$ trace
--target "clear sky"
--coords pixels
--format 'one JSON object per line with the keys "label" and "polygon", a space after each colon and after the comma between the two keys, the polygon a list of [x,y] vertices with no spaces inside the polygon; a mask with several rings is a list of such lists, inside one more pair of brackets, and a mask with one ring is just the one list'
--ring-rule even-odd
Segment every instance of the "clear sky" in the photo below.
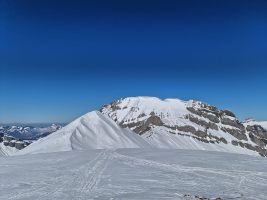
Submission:
{"label": "clear sky", "polygon": [[261,120],[267,120],[267,1],[221,0],[148,1],[141,0],[127,1],[42,0],[0,0],[0,122],[67,122],[79,116],[115,99],[128,96],[156,96],[162,98],[198,99],[216,106],[233,110],[241,119],[252,117]]}

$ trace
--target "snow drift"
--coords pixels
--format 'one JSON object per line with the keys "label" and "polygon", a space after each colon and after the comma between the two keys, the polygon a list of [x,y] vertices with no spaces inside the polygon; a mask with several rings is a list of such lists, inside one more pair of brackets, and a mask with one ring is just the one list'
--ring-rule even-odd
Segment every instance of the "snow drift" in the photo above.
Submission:
{"label": "snow drift", "polygon": [[86,114],[70,123],[70,124],[46,137],[39,140],[17,153],[19,154],[38,153],[42,153],[64,151],[78,150],[89,149],[104,149],[127,148],[146,148],[150,146],[144,139],[130,130],[126,128],[122,128],[117,124],[113,120],[97,111],[93,111]]}

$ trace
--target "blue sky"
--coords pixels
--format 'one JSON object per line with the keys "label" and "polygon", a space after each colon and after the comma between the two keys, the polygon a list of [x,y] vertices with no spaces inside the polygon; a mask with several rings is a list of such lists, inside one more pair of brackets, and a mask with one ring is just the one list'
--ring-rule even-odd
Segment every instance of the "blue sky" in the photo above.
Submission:
{"label": "blue sky", "polygon": [[67,122],[81,115],[115,99],[128,96],[157,96],[163,98],[198,99],[222,108],[232,109],[241,119],[252,117],[261,120],[267,120],[267,89],[267,1],[213,1],[137,1],[86,1],[50,0],[46,1],[24,0],[1,0],[0,6],[0,122]]}

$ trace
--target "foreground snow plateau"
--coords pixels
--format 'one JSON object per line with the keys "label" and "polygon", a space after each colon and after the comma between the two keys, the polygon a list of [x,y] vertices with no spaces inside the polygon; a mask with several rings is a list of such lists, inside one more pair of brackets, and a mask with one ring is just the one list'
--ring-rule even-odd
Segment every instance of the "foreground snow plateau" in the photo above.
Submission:
{"label": "foreground snow plateau", "polygon": [[250,199],[265,200],[267,195],[267,160],[260,157],[236,154],[217,152],[186,150],[140,149],[120,149],[116,150],[90,150],[50,153],[5,157],[0,157],[0,200],[14,199],[12,200],[62,199],[66,200],[81,199],[171,199],[201,199],[199,197],[203,197],[211,199],[221,198],[222,199]]}

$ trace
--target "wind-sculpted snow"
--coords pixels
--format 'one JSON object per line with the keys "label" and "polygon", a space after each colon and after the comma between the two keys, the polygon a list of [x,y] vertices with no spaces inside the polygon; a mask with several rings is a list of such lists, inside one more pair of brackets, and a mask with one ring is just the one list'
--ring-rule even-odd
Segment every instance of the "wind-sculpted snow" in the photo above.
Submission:
{"label": "wind-sculpted snow", "polygon": [[11,148],[13,147],[6,146],[2,143],[0,143],[0,158],[2,156],[6,156],[14,154],[18,151],[16,148]]}
{"label": "wind-sculpted snow", "polygon": [[66,151],[88,149],[105,149],[128,148],[146,148],[151,147],[145,140],[128,129],[124,129],[117,125],[114,121],[98,112],[94,111],[87,114],[75,120],[65,127],[54,133],[35,142],[29,146],[17,153],[20,153],[18,154],[36,153],[57,152],[60,151]]}
{"label": "wind-sculpted snow", "polygon": [[226,200],[232,199],[234,200],[245,199],[266,200],[267,192],[267,160],[260,157],[216,152],[183,150],[143,149],[98,150],[90,150],[66,152],[61,152],[46,154],[25,155],[0,158],[0,199],[24,200],[48,200],[52,199],[57,200],[62,199],[66,200],[111,199],[125,199],[129,200],[140,199],[154,199],[198,200],[205,198],[211,200],[219,199]]}

